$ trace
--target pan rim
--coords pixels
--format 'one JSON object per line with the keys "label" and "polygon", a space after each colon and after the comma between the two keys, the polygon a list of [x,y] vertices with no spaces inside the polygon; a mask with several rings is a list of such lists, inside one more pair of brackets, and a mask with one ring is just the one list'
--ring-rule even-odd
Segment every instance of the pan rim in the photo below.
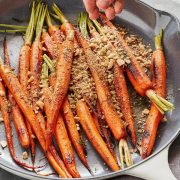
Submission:
{"label": "pan rim", "polygon": [[[153,153],[147,158],[137,163],[130,167],[126,168],[126,169],[108,173],[109,174],[101,175],[91,176],[83,178],[73,178],[76,179],[106,179],[119,176],[121,175],[125,175],[127,171],[146,162],[150,159],[157,155],[162,151],[176,139],[180,133],[180,126],[179,128],[170,139],[170,140],[163,145],[157,152]],[[51,177],[49,176],[43,176],[35,174],[31,174],[28,170],[24,172],[23,172],[15,167],[8,167],[5,163],[0,161],[0,168],[1,168],[9,172],[25,178],[32,179],[32,178],[41,179],[49,179],[56,180],[60,179],[64,180],[68,178]],[[168,13],[168,12],[156,9],[145,3],[140,0],[134,0],[137,2],[160,14],[164,14],[170,17],[175,21],[178,26],[178,32],[180,35],[180,22],[178,18],[173,14]],[[0,160],[2,159],[0,156]]]}

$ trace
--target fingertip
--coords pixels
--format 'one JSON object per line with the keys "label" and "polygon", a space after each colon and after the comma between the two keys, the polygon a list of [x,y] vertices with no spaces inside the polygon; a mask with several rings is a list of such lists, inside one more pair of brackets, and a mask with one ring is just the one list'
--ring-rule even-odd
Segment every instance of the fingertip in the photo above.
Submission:
{"label": "fingertip", "polygon": [[112,6],[110,7],[105,10],[105,14],[108,19],[111,20],[115,17],[115,10]]}
{"label": "fingertip", "polygon": [[92,20],[94,20],[98,18],[99,16],[99,10],[97,8],[91,13],[89,13],[89,18]]}
{"label": "fingertip", "polygon": [[115,1],[113,0],[97,0],[96,5],[99,9],[104,10],[105,10]]}
{"label": "fingertip", "polygon": [[93,12],[96,7],[96,0],[83,0],[85,8],[86,8],[86,11],[90,13]]}
{"label": "fingertip", "polygon": [[116,0],[114,3],[114,9],[116,14],[117,14],[121,13],[123,9],[123,4],[124,6],[123,1],[124,0]]}

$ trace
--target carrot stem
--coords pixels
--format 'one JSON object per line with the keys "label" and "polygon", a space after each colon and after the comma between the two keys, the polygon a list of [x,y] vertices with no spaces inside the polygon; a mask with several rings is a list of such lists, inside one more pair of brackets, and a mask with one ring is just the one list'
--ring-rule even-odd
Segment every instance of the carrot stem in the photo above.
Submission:
{"label": "carrot stem", "polygon": [[43,58],[44,60],[48,66],[52,74],[52,72],[55,72],[55,68],[54,64],[50,58],[45,54],[44,53]]}
{"label": "carrot stem", "polygon": [[45,17],[47,10],[47,6],[46,5],[42,5],[42,7],[37,20],[38,25],[36,25],[36,39],[40,39],[41,34],[44,22]]}
{"label": "carrot stem", "polygon": [[23,29],[21,30],[26,30],[27,26],[14,25],[8,24],[0,24],[0,27],[6,27],[14,29],[19,29],[17,30]]}
{"label": "carrot stem", "polygon": [[53,3],[52,8],[55,13],[56,13],[59,18],[59,19],[62,23],[63,24],[69,22],[67,18],[66,18],[62,12],[55,3]]}
{"label": "carrot stem", "polygon": [[163,34],[163,30],[161,30],[159,34],[155,37],[155,45],[156,51],[158,49],[162,49],[162,42]]}
{"label": "carrot stem", "polygon": [[30,20],[28,26],[26,30],[25,39],[25,44],[27,45],[31,45],[33,36],[34,26],[34,22],[35,18],[34,20],[35,16],[35,3],[33,0],[32,7],[32,8]]}

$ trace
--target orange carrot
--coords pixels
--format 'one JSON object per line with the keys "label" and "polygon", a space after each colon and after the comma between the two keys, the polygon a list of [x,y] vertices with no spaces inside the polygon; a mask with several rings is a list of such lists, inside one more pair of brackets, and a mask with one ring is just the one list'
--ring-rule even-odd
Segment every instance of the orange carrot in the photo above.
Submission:
{"label": "orange carrot", "polygon": [[87,162],[83,146],[81,142],[81,139],[77,129],[75,121],[72,110],[71,109],[68,99],[68,97],[66,97],[63,103],[62,107],[62,111],[64,118],[65,124],[69,135],[73,145],[74,145],[76,151],[80,159],[84,165],[89,171],[90,169]]}
{"label": "orange carrot", "polygon": [[[152,73],[153,78],[152,80],[154,88],[157,94],[163,97],[165,97],[166,91],[166,69],[164,53],[162,47],[162,32],[157,36],[155,38],[155,45],[156,49],[153,53],[152,60],[152,69],[153,75]],[[163,115],[162,115],[154,104],[152,104],[151,107],[145,126],[143,135],[142,140],[142,158],[144,159],[150,155],[153,149],[156,137],[158,127],[160,122],[163,118]]]}
{"label": "orange carrot", "polygon": [[61,44],[63,42],[62,33],[60,29],[52,24],[51,19],[48,11],[46,15],[46,20],[48,27],[48,31],[53,40],[56,44]]}
{"label": "orange carrot", "polygon": [[123,115],[125,120],[128,125],[127,126],[129,134],[134,145],[136,144],[136,133],[134,121],[132,114],[130,102],[127,88],[126,81],[124,76],[124,72],[122,68],[116,63],[114,65],[114,83],[118,99]]}
{"label": "orange carrot", "polygon": [[99,154],[102,158],[113,171],[118,171],[119,169],[119,168],[114,158],[108,149],[105,143],[99,133],[96,127],[92,117],[90,113],[89,109],[85,102],[84,102],[81,100],[80,99],[77,103],[77,114],[79,118],[80,123],[88,138],[92,144],[95,149]]}
{"label": "orange carrot", "polygon": [[68,174],[64,172],[64,168],[63,170],[61,166],[59,166],[59,164],[56,160],[54,156],[53,152],[49,151],[47,151],[47,155],[46,156],[48,160],[55,170],[60,176],[62,178],[71,178],[71,176],[67,175]]}
{"label": "orange carrot", "polygon": [[5,87],[2,81],[0,83],[0,93],[1,91],[0,100],[0,106],[4,123],[6,133],[6,137],[8,146],[11,156],[16,163],[17,164],[23,167],[24,168],[30,168],[31,170],[35,168],[40,168],[44,166],[34,167],[30,166],[25,163],[22,162],[17,159],[14,148],[12,135],[12,131],[10,123],[10,114],[9,110],[10,111],[6,95],[6,92]]}
{"label": "orange carrot", "polygon": [[64,122],[62,116],[59,114],[55,130],[55,135],[58,146],[59,147],[65,164],[67,168],[71,175],[75,178],[79,178],[81,176],[76,168],[74,153],[72,147],[71,143],[68,136]]}
{"label": "orange carrot", "polygon": [[72,177],[67,170],[64,163],[59,156],[55,148],[55,146],[51,145],[50,147],[50,151],[54,158],[58,164],[62,169],[66,175],[67,178],[72,178]]}
{"label": "orange carrot", "polygon": [[49,57],[53,60],[56,60],[58,57],[58,48],[56,44],[53,40],[52,37],[47,33],[49,32],[43,31],[42,36],[42,40],[44,43],[44,47],[45,47]]}
{"label": "orange carrot", "polygon": [[58,116],[59,110],[62,104],[67,92],[69,84],[71,71],[71,67],[73,56],[74,49],[74,45],[73,41],[74,39],[74,35],[71,31],[70,33],[66,39],[62,44],[63,45],[59,45],[58,44],[60,52],[62,49],[62,53],[60,53],[58,63],[57,61],[56,82],[54,88],[54,92],[53,92],[51,104],[49,108],[50,108],[50,112],[51,112],[49,117],[47,117],[47,129],[46,148],[48,148],[51,143],[52,139],[52,135],[56,122]]}
{"label": "orange carrot", "polygon": [[39,123],[37,120],[34,112],[30,105],[25,92],[23,89],[22,85],[19,82],[17,78],[11,69],[7,66],[0,64],[0,73],[2,78],[9,90],[13,96],[19,107],[30,124],[40,144],[43,149],[45,148],[45,140],[42,133],[38,127],[39,127]]}
{"label": "orange carrot", "polygon": [[[130,63],[128,64],[126,69],[128,77],[131,82],[131,83],[135,89],[141,96],[145,96],[146,95],[157,107],[162,114],[174,108],[174,105],[166,100],[166,99],[160,96],[154,92],[152,85],[152,83],[149,78],[146,74],[143,69],[138,62],[132,52],[123,38],[120,33],[118,33],[118,37],[121,43],[122,47],[127,54],[130,59]],[[103,15],[102,14],[100,15],[106,25],[113,29],[117,30],[115,26]]]}
{"label": "orange carrot", "polygon": [[[27,148],[29,147],[30,143],[30,141],[28,131],[24,121],[24,118],[20,110],[11,93],[9,92],[8,91],[8,95],[11,107],[12,114],[14,123],[19,140],[22,146],[22,147]],[[9,59],[7,43],[6,38],[4,38],[3,47],[4,45],[4,60],[6,65],[10,66],[10,63]]]}
{"label": "orange carrot", "polygon": [[[137,91],[141,96],[145,96],[146,94],[146,90],[150,89],[152,86],[152,84],[150,80],[140,65],[137,61],[135,57],[132,52],[123,38],[119,32],[118,37],[119,39],[122,44],[122,46],[127,53],[127,54],[130,58],[131,61],[129,65],[128,63],[128,72],[127,74],[133,86]],[[109,26],[110,28],[115,29],[117,28],[104,16],[106,15],[100,14],[101,18],[103,19],[105,24]],[[131,78],[133,75],[134,79],[131,79]],[[130,73],[132,76],[129,76]],[[138,91],[139,89],[142,91]]]}
{"label": "orange carrot", "polygon": [[84,52],[86,56],[86,60],[90,69],[92,75],[94,79],[99,103],[105,117],[107,123],[110,128],[112,133],[116,139],[116,140],[120,140],[122,138],[126,138],[127,135],[126,132],[124,125],[120,117],[115,110],[109,98],[109,90],[107,84],[104,82],[103,75],[101,72],[95,65],[97,61],[96,62],[96,57],[90,48],[88,42],[84,40],[80,35],[79,38],[79,39],[82,46],[84,50]]}
{"label": "orange carrot", "polygon": [[[136,135],[134,121],[131,110],[131,106],[130,104],[128,92],[126,83],[123,70],[121,67],[119,67],[117,63],[114,63],[114,84],[118,99],[119,103],[120,106],[126,122],[127,122],[128,126],[129,133],[131,137],[132,141],[135,146],[136,143]],[[90,29],[90,33],[94,38],[98,38],[99,34],[96,30],[91,21],[88,21],[88,25]],[[109,41],[107,42],[112,48],[116,53],[116,50],[113,44]],[[98,30],[102,33],[100,25],[97,21],[94,21],[99,28]]]}

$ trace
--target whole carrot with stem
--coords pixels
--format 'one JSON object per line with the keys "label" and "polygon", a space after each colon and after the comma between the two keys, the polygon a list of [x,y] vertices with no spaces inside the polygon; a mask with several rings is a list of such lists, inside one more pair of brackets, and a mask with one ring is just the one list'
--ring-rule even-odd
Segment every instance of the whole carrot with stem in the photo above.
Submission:
{"label": "whole carrot with stem", "polygon": [[[62,117],[60,112],[58,118],[55,130],[55,137],[57,141],[58,147],[59,147],[64,161],[68,170],[73,177],[80,177],[79,173],[76,168],[75,160],[74,155],[72,148],[71,142],[70,142],[66,128],[64,123],[64,119]],[[77,131],[75,121],[74,124],[72,122],[74,119],[72,112],[69,111],[71,111],[70,106],[67,105],[68,101],[67,101],[65,105],[65,106],[63,104],[62,107],[63,110],[65,108],[65,113],[67,114],[64,114],[65,119],[67,119],[67,126],[70,133],[70,137],[74,136],[73,137],[73,139],[71,138],[73,141],[72,141],[75,146],[76,147],[77,147],[76,143],[78,143],[81,141],[77,142],[75,141],[76,139],[77,134],[73,132],[75,132]],[[53,63],[52,62],[50,58],[45,55],[44,54],[44,59],[49,65]],[[48,108],[44,107],[47,109],[46,112],[47,117],[49,112],[50,113],[51,112],[47,110],[50,108],[46,107]],[[53,86],[55,82],[52,81],[51,83],[50,81],[50,85]],[[46,72],[45,67],[43,70],[45,70],[43,73],[45,75],[46,73]],[[47,104],[44,105],[47,106],[50,102]],[[46,76],[48,79],[48,75],[46,75]],[[81,156],[79,157],[82,157],[82,154],[80,154]],[[72,161],[68,160],[71,159]],[[64,98],[66,99],[65,101],[68,99]],[[62,103],[64,104],[66,102]],[[64,107],[63,109],[63,105]],[[79,146],[78,147],[79,149]],[[87,161],[86,162],[87,164]]]}
{"label": "whole carrot with stem", "polygon": [[[103,77],[103,75],[101,71],[97,66],[97,59],[90,47],[87,40],[85,40],[80,34],[79,36],[79,40],[84,50],[84,52],[86,56],[86,60],[93,78],[95,83],[98,100],[106,121],[111,131],[115,138],[115,139],[119,141],[119,148],[120,150],[121,164],[124,169],[124,156],[122,152],[124,151],[126,159],[126,163],[129,167],[133,164],[130,153],[127,147],[127,143],[125,139],[126,139],[127,135],[124,125],[121,118],[118,114],[116,110],[114,108],[110,99],[110,94],[107,83],[105,81]],[[79,26],[82,34],[87,37],[86,35],[88,34],[87,29],[87,24],[84,22],[87,20],[87,16],[85,16],[82,14],[80,14],[79,21]]]}
{"label": "whole carrot with stem", "polygon": [[[48,98],[44,99],[46,100],[44,104],[45,112],[48,117],[50,112],[49,110],[49,107],[48,107],[51,101],[51,91],[49,89],[49,80],[48,73],[49,69],[47,63],[46,65],[47,60],[45,54],[43,57],[45,61],[43,64],[42,72],[41,77],[41,84],[43,88],[42,87],[43,94],[50,98]],[[66,147],[67,143],[69,143],[68,137],[66,136],[67,134],[66,129],[62,128],[60,133],[58,128],[57,132],[59,141],[59,142],[61,145],[58,144],[59,147],[61,147],[60,150],[62,150],[62,153],[69,151]],[[51,152],[56,161],[65,173],[66,173],[67,177],[72,177],[69,173],[61,159],[58,155],[54,146],[52,144],[49,149],[47,150]],[[66,158],[65,154],[63,154],[64,156],[62,157]],[[60,136],[58,135],[63,134],[64,136]],[[74,154],[71,154],[72,157],[74,157]],[[51,59],[50,62],[52,63]],[[63,140],[64,138],[65,137],[65,140]],[[65,149],[65,150],[62,149],[66,148]],[[70,151],[71,153],[73,152],[71,151]],[[71,168],[71,166],[68,167]],[[50,65],[49,62],[48,64]],[[69,146],[71,146],[70,144]],[[66,160],[65,162],[67,162]]]}
{"label": "whole carrot with stem", "polygon": [[[27,128],[25,123],[24,118],[21,111],[18,106],[11,93],[9,91],[8,93],[8,97],[10,102],[11,108],[13,119],[13,120],[16,130],[20,143],[24,148],[28,148],[30,144],[30,140]],[[3,44],[4,50],[4,60],[6,65],[10,66],[10,62],[8,52],[7,41],[5,36]]]}
{"label": "whole carrot with stem", "polygon": [[79,100],[77,103],[77,114],[79,118],[80,123],[88,138],[95,149],[106,163],[113,171],[118,171],[119,169],[118,165],[114,158],[108,149],[105,143],[100,135],[98,131],[91,115],[88,107],[84,101],[83,100]]}
{"label": "whole carrot with stem", "polygon": [[[34,33],[35,25],[35,15],[38,14],[41,4],[41,3],[36,4],[33,0],[32,6],[32,10],[30,20],[26,30],[25,36],[24,40],[25,40],[20,50],[19,59],[19,68],[18,77],[20,84],[21,84],[24,91],[29,98],[28,90],[27,86],[28,88],[29,77],[28,79],[29,64],[31,49],[32,41]],[[31,151],[32,162],[34,165],[35,157],[35,151],[36,147],[34,138],[35,138],[30,124],[27,119],[25,121],[28,131],[30,139]],[[37,6],[37,7],[34,6],[38,5]]]}
{"label": "whole carrot with stem", "polygon": [[[81,142],[81,139],[79,134],[77,128],[74,117],[73,113],[71,109],[70,104],[68,100],[68,97],[65,97],[64,101],[61,108],[64,119],[65,124],[69,135],[73,145],[74,145],[76,151],[79,157],[86,168],[91,172],[91,171],[88,165],[85,154],[83,146]],[[52,60],[46,55],[43,56],[43,57],[45,61],[48,65],[50,69],[50,71],[54,72],[54,69]],[[55,79],[50,79],[50,85],[53,86],[54,86],[55,82]]]}
{"label": "whole carrot with stem", "polygon": [[[134,145],[136,145],[136,133],[134,119],[133,119],[131,107],[129,98],[128,91],[124,74],[124,70],[116,63],[114,63],[114,84],[118,100],[125,120],[127,124],[127,126],[128,132]],[[98,21],[95,20],[93,21],[99,32],[99,33],[97,32],[95,27],[90,19],[86,20],[88,21],[87,24],[93,37],[98,37],[100,32],[103,36],[106,36],[103,32],[102,28]],[[111,42],[107,40],[107,44],[110,45],[116,54],[116,48]]]}
{"label": "whole carrot with stem", "polygon": [[54,88],[54,92],[53,92],[51,104],[49,108],[50,108],[50,112],[51,112],[49,117],[47,117],[47,124],[46,149],[50,145],[52,140],[52,136],[59,111],[67,92],[69,84],[71,71],[71,67],[73,58],[74,48],[74,41],[73,43],[74,38],[74,34],[71,30],[67,36],[66,40],[61,44],[63,45],[57,45],[59,46],[59,50],[63,52],[59,55],[59,59],[57,63],[56,72],[56,82]]}
{"label": "whole carrot with stem", "polygon": [[[162,97],[165,97],[166,93],[166,70],[165,59],[162,45],[162,41],[163,31],[161,31],[155,38],[155,51],[153,52],[152,59],[152,80],[154,89],[157,94]],[[159,111],[155,104],[152,103],[151,106],[149,114],[145,124],[144,131],[142,138],[142,158],[144,159],[150,155],[153,149],[156,137],[158,127],[160,122],[163,118],[163,116]]]}
{"label": "whole carrot with stem", "polygon": [[41,130],[45,133],[42,133],[45,135],[46,130],[45,125],[45,121],[42,112],[43,106],[43,102],[40,98],[40,78],[42,69],[43,57],[42,58],[43,52],[41,40],[41,34],[47,9],[47,6],[43,5],[42,6],[37,14],[36,12],[36,16],[38,16],[36,24],[36,36],[34,42],[33,42],[31,47],[30,62],[30,93],[29,93],[33,108],[36,113],[37,119],[39,122]]}
{"label": "whole carrot with stem", "polygon": [[[169,102],[165,99],[160,96],[154,92],[151,81],[142,68],[136,59],[134,55],[123,38],[120,33],[117,32],[117,35],[122,47],[127,54],[130,59],[130,64],[127,65],[126,72],[128,77],[135,90],[142,96],[147,96],[156,106],[162,114],[174,108],[173,104]],[[102,14],[100,16],[103,21],[103,24],[107,25],[107,26],[116,31],[117,31],[116,27]]]}

